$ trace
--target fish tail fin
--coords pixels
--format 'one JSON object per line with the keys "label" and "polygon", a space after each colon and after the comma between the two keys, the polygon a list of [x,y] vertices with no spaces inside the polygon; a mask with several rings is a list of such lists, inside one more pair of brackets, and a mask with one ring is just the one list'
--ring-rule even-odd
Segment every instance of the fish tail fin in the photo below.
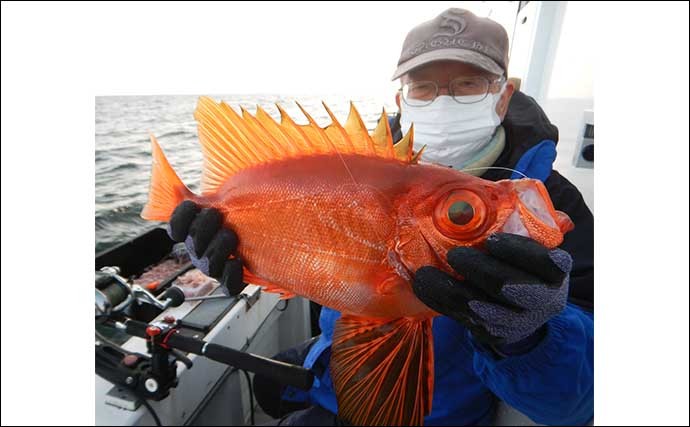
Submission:
{"label": "fish tail fin", "polygon": [[338,401],[339,416],[356,425],[422,425],[424,416],[431,412],[434,373],[433,364],[433,340],[430,319],[403,318],[388,320],[382,320],[343,315],[336,323],[332,347],[331,372]]}
{"label": "fish tail fin", "polygon": [[153,220],[167,222],[176,206],[183,201],[195,196],[184,184],[172,168],[165,156],[155,137],[151,133],[152,153],[153,159],[148,201],[141,213],[141,217],[147,220]]}

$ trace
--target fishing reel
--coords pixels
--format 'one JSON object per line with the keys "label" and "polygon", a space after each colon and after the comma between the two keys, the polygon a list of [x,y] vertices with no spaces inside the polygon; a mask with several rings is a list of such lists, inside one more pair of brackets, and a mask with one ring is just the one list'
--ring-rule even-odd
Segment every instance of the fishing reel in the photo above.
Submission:
{"label": "fishing reel", "polygon": [[149,326],[147,345],[148,355],[127,351],[120,347],[104,341],[96,340],[96,373],[112,383],[129,390],[141,398],[159,401],[168,396],[170,389],[177,386],[177,361],[184,363],[188,369],[193,367],[193,362],[181,352],[166,345],[163,340],[174,328],[169,326]]}
{"label": "fishing reel", "polygon": [[136,284],[129,284],[124,278],[119,275],[119,267],[103,267],[100,271],[96,271],[95,288],[95,316],[96,322],[102,322],[113,317],[124,316],[126,312],[133,304],[142,305],[150,305],[162,311],[170,307],[177,307],[185,301],[185,296],[182,290],[175,286],[171,286],[159,297],[154,296],[151,292]]}
{"label": "fishing reel", "polygon": [[[166,317],[166,321],[152,324],[146,328],[147,349],[148,355],[128,351],[110,342],[101,335],[96,342],[96,373],[112,383],[129,390],[139,397],[152,400],[161,400],[169,395],[169,389],[177,386],[177,361],[184,363],[189,370],[193,365],[192,361],[181,352],[166,345],[165,338],[175,331],[177,326],[173,319]],[[160,298],[138,285],[132,285],[119,275],[120,270],[116,267],[105,267],[96,272],[95,287],[95,320],[97,324],[117,325],[121,321],[127,321],[128,310],[134,305],[150,305],[161,311],[181,305],[186,300],[182,290],[174,286],[165,291]]]}
{"label": "fishing reel", "polygon": [[278,382],[304,390],[310,389],[313,382],[313,373],[301,366],[297,366],[236,350],[182,334],[182,329],[194,329],[193,325],[169,316],[152,323],[143,322],[129,317],[129,310],[136,305],[151,305],[162,311],[170,307],[176,307],[188,300],[213,299],[217,296],[185,298],[184,292],[176,286],[171,286],[158,297],[141,286],[130,284],[120,276],[118,267],[105,267],[96,272],[95,322],[103,328],[111,328],[129,335],[146,339],[147,355],[129,351],[111,342],[108,338],[97,332],[96,350],[96,373],[105,379],[133,393],[142,399],[161,400],[168,396],[170,389],[177,386],[177,362],[183,363],[189,370],[194,365],[185,353],[197,354],[233,367],[272,378]]}

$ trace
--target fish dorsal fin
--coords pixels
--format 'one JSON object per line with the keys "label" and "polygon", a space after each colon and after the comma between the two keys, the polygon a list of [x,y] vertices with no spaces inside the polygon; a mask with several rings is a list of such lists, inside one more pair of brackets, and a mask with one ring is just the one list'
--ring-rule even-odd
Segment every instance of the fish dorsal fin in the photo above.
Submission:
{"label": "fish dorsal fin", "polygon": [[389,144],[388,141],[392,141],[392,134],[385,109],[383,109],[379,120],[377,126],[372,134],[372,138],[375,142],[376,147],[379,148],[379,147],[383,149],[386,156],[395,157],[396,155],[393,144]]}
{"label": "fish dorsal fin", "polygon": [[354,425],[422,425],[424,416],[430,414],[432,401],[434,372],[433,363],[433,339],[431,329],[431,319],[420,320],[404,318],[385,320],[358,317],[344,314],[335,324],[330,365],[338,406],[338,415]]}
{"label": "fish dorsal fin", "polygon": [[323,104],[333,123],[324,128],[320,127],[302,106],[298,106],[309,120],[307,125],[299,125],[278,105],[281,118],[280,123],[276,122],[268,113],[259,107],[254,116],[242,107],[240,115],[225,102],[218,103],[208,97],[200,97],[194,115],[197,121],[199,137],[204,157],[204,165],[202,177],[202,194],[213,193],[231,176],[242,170],[267,163],[293,158],[323,154],[354,154],[391,159],[412,163],[416,160],[412,158],[412,136],[410,131],[397,145],[393,145],[391,130],[384,110],[375,130],[371,136],[352,102],[347,120],[342,126],[328,107]]}

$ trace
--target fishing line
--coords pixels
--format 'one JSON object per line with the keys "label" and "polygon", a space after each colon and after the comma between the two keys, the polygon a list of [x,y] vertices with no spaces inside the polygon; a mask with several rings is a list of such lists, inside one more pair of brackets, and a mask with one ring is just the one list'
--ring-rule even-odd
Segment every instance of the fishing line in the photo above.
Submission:
{"label": "fishing line", "polygon": [[[324,139],[332,148],[339,158],[350,177],[352,182],[358,190],[362,186],[363,186],[377,193],[382,196],[384,200],[391,204],[388,196],[384,194],[376,188],[372,186],[364,184],[360,185],[355,179],[345,160],[335,144],[330,139],[327,135],[319,135],[323,141]],[[378,228],[374,227],[372,231],[377,234],[377,237],[383,241],[386,241],[385,237]],[[342,127],[335,117],[331,117],[331,126],[336,124],[342,128]],[[345,138],[350,138],[346,131],[342,130]],[[374,155],[376,155],[376,151],[374,147]],[[302,113],[305,113],[304,109]]]}
{"label": "fishing line", "polygon": [[[353,183],[356,185],[358,184],[341,154],[335,145],[330,139],[327,135],[322,135],[319,133],[320,138],[327,140],[325,141],[330,144],[332,148],[338,156],[349,175]],[[337,120],[335,117],[331,117],[331,125],[334,125]],[[345,138],[349,138],[346,132],[341,132],[345,134]],[[340,126],[339,122],[337,126]],[[341,128],[342,130],[342,125]]]}
{"label": "fishing line", "polygon": [[140,399],[142,404],[146,407],[152,416],[157,427],[158,426],[162,426],[160,419],[155,411],[145,398],[137,395]]}
{"label": "fishing line", "polygon": [[336,150],[336,152],[348,173],[349,174],[352,181],[355,185],[359,185],[358,184],[355,179],[345,161],[340,153]]}
{"label": "fishing line", "polygon": [[493,169],[502,170],[512,171],[513,172],[521,175],[525,178],[529,178],[528,176],[521,172],[517,170],[510,168],[504,167],[489,166],[485,167],[479,167],[473,168],[459,169],[459,170],[464,172],[468,171],[481,170]]}
{"label": "fishing line", "polygon": [[350,170],[342,156],[333,142],[328,138],[326,138],[333,148],[343,164],[350,177],[352,181],[355,185],[359,185],[358,184]]}

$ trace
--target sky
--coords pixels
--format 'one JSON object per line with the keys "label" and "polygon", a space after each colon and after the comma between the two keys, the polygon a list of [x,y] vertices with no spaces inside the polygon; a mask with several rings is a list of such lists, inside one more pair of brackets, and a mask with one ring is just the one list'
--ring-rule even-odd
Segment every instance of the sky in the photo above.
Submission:
{"label": "sky", "polygon": [[[69,67],[71,55],[86,55],[93,59],[91,73],[98,77],[97,95],[237,93],[324,94],[369,94],[392,93],[398,86],[389,80],[394,71],[405,35],[414,26],[439,14],[448,7],[466,7],[479,15],[503,18],[506,25],[511,25],[518,2],[388,2],[354,3],[350,2],[240,3],[168,3],[163,8],[159,3],[127,4],[62,4],[58,9],[42,4],[18,12],[41,14],[77,14],[88,18],[78,28],[64,27],[62,36],[79,47],[63,53],[57,45],[46,62],[49,67]],[[35,43],[50,43],[50,39],[37,39]],[[175,75],[168,76],[167,71],[173,68]]]}

